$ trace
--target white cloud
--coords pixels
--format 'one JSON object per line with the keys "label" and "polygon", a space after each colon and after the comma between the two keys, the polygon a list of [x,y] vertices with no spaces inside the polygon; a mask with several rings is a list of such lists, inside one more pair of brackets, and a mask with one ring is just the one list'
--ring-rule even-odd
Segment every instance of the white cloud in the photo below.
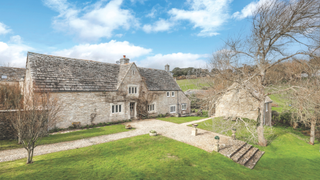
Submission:
{"label": "white cloud", "polygon": [[6,25],[0,22],[0,36],[2,34],[6,34],[10,32],[12,30],[8,29],[8,27]]}
{"label": "white cloud", "polygon": [[190,6],[190,10],[184,10],[173,8],[168,12],[174,20],[185,20],[189,21],[194,24],[194,28],[200,28],[202,29],[198,35],[199,36],[209,36],[218,35],[217,31],[219,27],[221,27],[224,22],[229,18],[228,11],[228,7],[231,0],[187,0],[187,4]]}
{"label": "white cloud", "polygon": [[274,0],[261,0],[259,1],[255,1],[250,3],[244,7],[241,11],[241,12],[238,11],[233,14],[232,17],[238,19],[243,19],[247,17],[249,17],[253,15],[254,11],[256,11],[258,7],[264,4],[269,2],[270,3]]}
{"label": "white cloud", "polygon": [[20,36],[18,35],[14,35],[16,36],[12,36],[11,35],[10,40],[11,43],[20,44],[22,43],[22,40]]}
{"label": "white cloud", "polygon": [[34,49],[30,47],[22,44],[8,44],[4,42],[0,42],[0,65],[8,65],[14,67],[25,67],[27,51],[33,50]]}
{"label": "white cloud", "polygon": [[205,68],[207,62],[210,56],[209,54],[198,54],[184,53],[178,52],[180,53],[164,54],[166,55],[161,54],[157,54],[153,56],[150,56],[143,60],[138,62],[138,66],[142,67],[146,67],[159,69],[163,69],[166,64],[170,65],[171,70],[175,67],[185,68],[186,67],[194,67]]}
{"label": "white cloud", "polygon": [[58,16],[54,18],[53,24],[55,28],[61,31],[66,31],[70,33],[77,34],[82,40],[91,41],[95,41],[102,37],[109,38],[113,36],[113,31],[117,29],[123,28],[128,30],[131,26],[138,26],[138,22],[134,16],[129,10],[121,9],[121,5],[124,0],[112,0],[106,4],[102,0],[96,3],[91,6],[88,6],[82,9],[77,8],[72,5],[65,0],[45,0],[45,5],[49,7],[54,10],[59,12]]}
{"label": "white cloud", "polygon": [[153,7],[150,13],[145,16],[147,17],[154,18],[157,11],[155,8],[156,7]]}
{"label": "white cloud", "polygon": [[152,50],[151,49],[147,49],[142,47],[133,45],[126,41],[120,42],[113,40],[109,41],[111,42],[96,44],[82,44],[72,47],[72,48],[59,51],[53,52],[54,55],[57,55],[67,57],[78,58],[83,59],[94,60],[104,62],[114,63],[125,55],[129,58],[134,58],[139,57],[143,55],[149,54]]}
{"label": "white cloud", "polygon": [[143,30],[148,33],[153,32],[166,31],[170,29],[170,28],[175,24],[171,22],[166,20],[161,19],[157,21],[152,25],[148,24],[143,26]]}

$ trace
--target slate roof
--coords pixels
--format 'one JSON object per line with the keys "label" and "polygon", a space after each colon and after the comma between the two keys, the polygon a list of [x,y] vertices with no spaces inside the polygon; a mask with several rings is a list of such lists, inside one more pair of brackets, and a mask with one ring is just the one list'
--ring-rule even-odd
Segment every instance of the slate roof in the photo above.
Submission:
{"label": "slate roof", "polygon": [[[76,59],[28,52],[28,59],[30,66],[30,71],[36,86],[36,90],[44,90],[54,92],[81,92],[85,91],[89,92],[100,91],[116,91],[119,87],[123,79],[127,72],[134,63],[123,64],[125,65],[114,64],[88,60]],[[148,89],[152,91],[175,90],[181,90],[177,83],[175,81],[166,71],[162,70],[142,68],[138,68],[141,75],[145,80]]]}
{"label": "slate roof", "polygon": [[[5,82],[16,82],[22,79],[24,79],[26,73],[26,69],[25,68],[21,68],[5,67],[0,67],[0,81]],[[1,78],[3,77],[7,76],[6,77],[8,78]]]}
{"label": "slate roof", "polygon": [[139,66],[139,72],[143,78],[144,78],[147,85],[148,90],[153,91],[168,91],[166,90],[175,91],[179,91],[181,90],[179,86],[173,78],[167,71],[163,70],[154,69],[148,68],[140,68]]}

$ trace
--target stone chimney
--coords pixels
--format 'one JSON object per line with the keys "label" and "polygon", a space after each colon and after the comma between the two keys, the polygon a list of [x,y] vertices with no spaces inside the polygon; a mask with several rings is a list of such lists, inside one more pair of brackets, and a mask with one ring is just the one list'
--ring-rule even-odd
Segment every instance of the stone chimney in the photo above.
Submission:
{"label": "stone chimney", "polygon": [[165,66],[165,72],[166,70],[169,74],[170,72],[170,67],[167,63]]}
{"label": "stone chimney", "polygon": [[123,55],[123,58],[120,59],[120,64],[122,64],[120,65],[129,63],[129,60],[131,59],[127,58],[126,59],[126,55]]}

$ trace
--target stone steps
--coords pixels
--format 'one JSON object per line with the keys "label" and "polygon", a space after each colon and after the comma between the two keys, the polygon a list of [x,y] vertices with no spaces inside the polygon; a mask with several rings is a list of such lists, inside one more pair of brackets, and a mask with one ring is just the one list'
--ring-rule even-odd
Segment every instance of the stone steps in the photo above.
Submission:
{"label": "stone steps", "polygon": [[220,151],[219,152],[225,156],[229,158],[232,156],[244,146],[246,145],[246,143],[242,141],[235,141],[233,145],[229,147],[227,147],[223,149]]}
{"label": "stone steps", "polygon": [[238,162],[241,157],[243,157],[243,156],[248,150],[252,148],[252,146],[248,144],[246,144],[243,148],[233,155],[231,159],[236,162]]}
{"label": "stone steps", "polygon": [[253,169],[256,164],[262,156],[264,153],[257,148],[253,146],[242,141],[235,141],[234,140],[233,145],[227,146],[219,151],[221,154],[231,159],[237,163],[242,165],[248,168]]}

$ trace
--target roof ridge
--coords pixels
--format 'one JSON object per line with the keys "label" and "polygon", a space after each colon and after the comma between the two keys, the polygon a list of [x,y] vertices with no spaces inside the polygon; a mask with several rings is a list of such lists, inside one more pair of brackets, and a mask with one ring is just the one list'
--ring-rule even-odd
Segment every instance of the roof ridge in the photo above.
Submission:
{"label": "roof ridge", "polygon": [[68,57],[53,55],[44,54],[31,52],[29,52],[28,51],[27,56],[30,54],[35,54],[47,56],[54,57],[65,58],[70,60],[74,60],[87,61],[95,62],[100,63],[113,65],[117,65],[120,66],[119,64],[113,63],[104,62],[92,60],[84,59],[80,59],[76,58]]}

